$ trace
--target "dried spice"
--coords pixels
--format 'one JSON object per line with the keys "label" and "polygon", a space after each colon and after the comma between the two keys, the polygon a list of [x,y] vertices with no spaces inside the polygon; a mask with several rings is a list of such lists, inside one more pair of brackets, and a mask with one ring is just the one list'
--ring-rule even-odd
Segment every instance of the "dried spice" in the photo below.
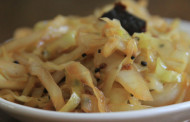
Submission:
{"label": "dried spice", "polygon": [[116,3],[114,8],[110,11],[106,13],[103,14],[102,17],[108,17],[110,19],[118,19],[120,22],[123,28],[131,35],[132,35],[136,32],[141,33],[141,32],[145,32],[146,30],[146,23],[145,21],[126,11],[126,6],[125,6],[121,3]]}

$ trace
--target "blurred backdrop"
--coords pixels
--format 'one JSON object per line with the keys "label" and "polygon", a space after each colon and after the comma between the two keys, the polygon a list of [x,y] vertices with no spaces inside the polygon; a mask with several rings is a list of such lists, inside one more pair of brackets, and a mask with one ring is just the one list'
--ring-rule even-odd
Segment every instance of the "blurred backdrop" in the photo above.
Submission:
{"label": "blurred backdrop", "polygon": [[[38,22],[36,21],[51,19],[57,15],[59,14],[68,15],[72,14],[75,15],[80,15],[84,16],[90,14],[95,8],[100,7],[108,3],[115,1],[116,0],[0,0],[0,41],[2,41],[11,38],[12,35],[15,29],[19,27],[32,27],[34,23]],[[177,18],[181,18],[186,20],[190,20],[190,0],[149,0],[149,8],[148,8],[152,14],[160,15],[166,17]]]}

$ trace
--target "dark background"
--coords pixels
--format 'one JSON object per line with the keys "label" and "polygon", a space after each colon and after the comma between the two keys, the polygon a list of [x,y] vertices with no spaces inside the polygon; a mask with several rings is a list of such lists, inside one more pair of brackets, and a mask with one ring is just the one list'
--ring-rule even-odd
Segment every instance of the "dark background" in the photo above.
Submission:
{"label": "dark background", "polygon": [[[57,15],[59,14],[68,15],[72,14],[77,15],[82,15],[82,16],[90,14],[95,8],[103,6],[104,4],[113,2],[115,0],[0,0],[0,41],[2,41],[11,38],[12,35],[15,29],[19,27],[27,26],[32,27],[33,24],[41,20],[44,20],[51,19]],[[149,0],[150,4],[149,5],[149,10],[154,14],[163,16],[168,17],[176,18],[181,18],[186,20],[190,20],[190,0]]]}

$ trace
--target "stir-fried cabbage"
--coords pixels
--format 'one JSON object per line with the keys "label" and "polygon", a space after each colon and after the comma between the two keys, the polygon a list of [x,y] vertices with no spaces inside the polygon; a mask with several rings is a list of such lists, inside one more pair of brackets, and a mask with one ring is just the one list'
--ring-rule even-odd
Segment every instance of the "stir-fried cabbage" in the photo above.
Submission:
{"label": "stir-fried cabbage", "polygon": [[72,16],[67,17],[60,15],[49,21],[41,21],[35,24],[33,28],[23,28],[19,29],[14,33],[14,37],[9,41],[4,43],[0,46],[0,97],[6,100],[31,107],[62,112],[83,112],[87,113],[100,112],[109,112],[126,111],[144,109],[172,104],[190,100],[190,88],[189,84],[190,78],[190,66],[189,57],[190,37],[179,29],[180,21],[177,19],[170,23],[160,17],[150,15],[146,8],[147,4],[146,0],[121,0],[112,5],[108,5],[101,9],[97,9],[92,15],[84,17]]}

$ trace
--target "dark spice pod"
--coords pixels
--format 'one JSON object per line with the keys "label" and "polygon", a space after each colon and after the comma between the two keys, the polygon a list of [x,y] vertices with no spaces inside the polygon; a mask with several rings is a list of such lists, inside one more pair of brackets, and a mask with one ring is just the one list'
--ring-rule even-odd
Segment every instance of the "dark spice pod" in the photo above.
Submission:
{"label": "dark spice pod", "polygon": [[126,6],[125,6],[121,3],[116,3],[114,8],[110,11],[106,13],[103,14],[102,17],[108,17],[110,19],[118,19],[120,22],[123,28],[131,35],[132,35],[136,32],[141,33],[141,32],[145,32],[146,30],[146,22],[143,20],[133,15],[126,11]]}

